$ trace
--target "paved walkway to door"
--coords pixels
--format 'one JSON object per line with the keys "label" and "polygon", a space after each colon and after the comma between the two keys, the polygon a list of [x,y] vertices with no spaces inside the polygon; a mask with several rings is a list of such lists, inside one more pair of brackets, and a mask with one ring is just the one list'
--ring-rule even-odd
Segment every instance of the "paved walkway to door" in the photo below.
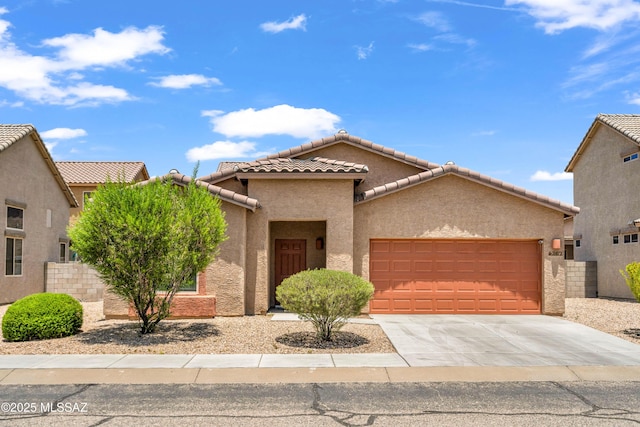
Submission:
{"label": "paved walkway to door", "polygon": [[398,352],[410,366],[607,366],[640,366],[640,346],[622,339],[561,318],[538,315],[370,315],[382,328]]}

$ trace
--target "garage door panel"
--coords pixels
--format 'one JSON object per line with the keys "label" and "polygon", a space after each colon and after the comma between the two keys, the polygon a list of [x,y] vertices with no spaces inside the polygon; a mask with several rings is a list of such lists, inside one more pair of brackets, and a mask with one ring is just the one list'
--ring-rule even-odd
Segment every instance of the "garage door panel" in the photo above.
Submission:
{"label": "garage door panel", "polygon": [[541,307],[541,254],[537,241],[507,241],[491,239],[469,239],[461,240],[449,239],[379,240],[373,239],[371,243],[370,277],[376,289],[371,306],[371,313],[531,313],[539,314]]}

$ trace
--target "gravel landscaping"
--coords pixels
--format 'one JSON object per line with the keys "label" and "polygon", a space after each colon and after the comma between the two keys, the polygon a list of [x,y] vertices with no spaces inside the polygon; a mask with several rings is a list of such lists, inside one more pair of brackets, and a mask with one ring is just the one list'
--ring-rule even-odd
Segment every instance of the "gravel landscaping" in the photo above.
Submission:
{"label": "gravel landscaping", "polygon": [[[322,345],[315,340],[313,330],[308,323],[299,321],[273,321],[271,316],[220,317],[202,320],[166,320],[160,323],[156,333],[139,337],[137,322],[118,320],[103,320],[102,302],[92,303],[84,303],[84,321],[82,332],[74,336],[50,340],[13,343],[2,340],[0,344],[0,354],[105,354],[116,353],[133,354],[215,354],[232,353],[245,354],[386,353],[395,352],[393,347],[378,325],[348,323],[337,335],[335,342]],[[633,342],[640,344],[640,304],[634,301],[602,299],[566,299],[565,319],[583,324]],[[8,308],[0,305],[0,318]]]}

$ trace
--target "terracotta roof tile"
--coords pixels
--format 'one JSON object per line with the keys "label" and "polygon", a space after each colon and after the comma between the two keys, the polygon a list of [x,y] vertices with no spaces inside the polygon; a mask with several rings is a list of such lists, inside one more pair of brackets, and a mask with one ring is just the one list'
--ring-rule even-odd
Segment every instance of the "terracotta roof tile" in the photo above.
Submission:
{"label": "terracotta roof tile", "polygon": [[448,164],[437,168],[428,170],[415,175],[376,187],[355,196],[355,203],[363,203],[388,194],[449,174],[456,175],[515,195],[562,212],[568,215],[574,215],[579,212],[579,208],[562,202],[513,185],[505,182],[456,165]]}
{"label": "terracotta roof tile", "polygon": [[367,172],[368,169],[366,165],[317,157],[304,160],[300,159],[282,158],[272,158],[237,164],[234,169],[238,173],[360,173]]}
{"label": "terracotta roof tile", "polygon": [[35,143],[38,150],[42,156],[50,170],[54,178],[63,192],[71,207],[77,207],[78,203],[69,187],[55,163],[45,145],[34,126],[30,124],[0,124],[0,153],[26,136],[31,135],[32,139]]}
{"label": "terracotta roof tile", "polygon": [[422,168],[426,170],[438,167],[440,165],[425,160],[419,159],[413,156],[408,156],[404,153],[372,142],[355,136],[351,136],[347,132],[342,131],[334,135],[317,140],[305,143],[299,146],[287,149],[258,160],[282,158],[297,156],[324,146],[327,146],[342,142],[365,148],[406,163]]}
{"label": "terracotta roof tile", "polygon": [[61,161],[56,164],[66,182],[70,184],[98,184],[107,182],[108,177],[114,182],[121,178],[126,182],[133,182],[138,174],[142,174],[142,179],[148,179],[149,175],[143,162],[101,162],[79,161]]}
{"label": "terracotta roof tile", "polygon": [[[222,200],[248,209],[253,212],[261,206],[258,200],[211,184],[198,179],[195,180],[196,185],[206,188],[211,194],[217,196]],[[182,185],[186,185],[193,180],[192,178],[183,174],[177,173],[170,173],[160,177],[154,177],[148,180],[140,182],[139,185],[144,185],[150,182],[172,180],[175,184]]]}

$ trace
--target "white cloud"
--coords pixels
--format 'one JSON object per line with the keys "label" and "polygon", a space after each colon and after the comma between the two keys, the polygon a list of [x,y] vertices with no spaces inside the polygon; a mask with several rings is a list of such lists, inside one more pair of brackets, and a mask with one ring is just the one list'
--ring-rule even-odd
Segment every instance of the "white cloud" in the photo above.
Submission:
{"label": "white cloud", "polygon": [[414,51],[417,52],[424,52],[432,50],[435,48],[433,45],[424,43],[419,43],[421,44],[409,44],[408,47]]}
{"label": "white cloud", "polygon": [[308,109],[298,108],[284,104],[260,110],[250,108],[227,113],[217,110],[203,111],[202,115],[210,118],[214,131],[229,137],[261,137],[267,135],[288,135],[298,138],[305,138],[314,139],[336,132],[336,125],[341,121],[340,117],[323,109],[316,108]]}
{"label": "white cloud", "polygon": [[271,33],[278,33],[290,29],[298,29],[306,31],[306,26],[307,18],[305,14],[300,14],[285,21],[280,23],[275,21],[267,22],[260,24],[260,27],[263,31]]}
{"label": "white cloud", "polygon": [[640,92],[635,92],[637,93],[631,93],[633,94],[626,93],[626,98],[628,103],[633,105],[637,105],[640,106]]}
{"label": "white cloud", "polygon": [[[162,45],[163,32],[160,27],[152,26],[142,29],[131,27],[115,34],[98,27],[91,35],[71,34],[44,40],[43,45],[58,50],[50,56],[38,56],[23,50],[11,41],[10,22],[0,19],[0,86],[14,92],[17,96],[39,103],[70,106],[87,105],[94,105],[105,102],[118,102],[135,99],[123,89],[108,85],[98,85],[84,81],[84,77],[79,71],[86,69],[98,70],[106,67],[123,66],[148,54],[165,54],[170,50]],[[1,8],[0,15],[7,13],[7,9]]]}
{"label": "white cloud", "polygon": [[477,42],[473,39],[465,38],[457,34],[452,33],[443,34],[439,35],[433,37],[433,39],[439,41],[443,41],[450,44],[462,44],[466,45],[470,48],[475,46]]}
{"label": "white cloud", "polygon": [[186,89],[195,86],[203,86],[222,85],[222,82],[218,79],[214,77],[208,77],[198,74],[188,74],[184,75],[172,75],[161,77],[157,83],[156,82],[150,83],[150,85],[159,87],[175,89]]}
{"label": "white cloud", "polygon": [[55,128],[47,131],[39,132],[42,138],[57,140],[66,139],[72,139],[80,137],[87,136],[87,132],[83,129],[75,128],[77,129],[65,128]]}
{"label": "white cloud", "polygon": [[440,32],[447,32],[451,30],[451,27],[448,20],[446,18],[442,13],[435,11],[429,11],[421,14],[415,18],[415,20],[430,28],[432,28]]}
{"label": "white cloud", "polygon": [[58,145],[58,141],[53,141],[55,142],[44,142],[45,146],[49,152],[50,153],[52,153],[53,149]]}
{"label": "white cloud", "polygon": [[536,26],[543,28],[546,34],[555,34],[571,28],[584,27],[602,31],[611,29],[625,22],[640,20],[640,3],[633,0],[505,0],[505,5],[522,5],[531,16],[537,20]]}
{"label": "white cloud", "polygon": [[187,160],[191,162],[220,159],[229,159],[253,157],[258,157],[262,154],[255,151],[255,143],[247,141],[235,142],[230,141],[217,141],[211,144],[206,145],[189,149],[186,154]]}
{"label": "white cloud", "polygon": [[150,26],[141,30],[134,27],[129,27],[118,33],[112,33],[101,28],[94,29],[93,35],[77,34],[68,34],[64,36],[44,40],[43,45],[60,48],[58,55],[60,67],[65,70],[99,66],[116,66],[150,53],[164,54],[169,52],[168,48],[162,45],[163,31],[161,27],[155,26]]}
{"label": "white cloud", "polygon": [[565,172],[561,172],[551,173],[547,171],[537,170],[530,178],[531,181],[551,181],[572,180],[573,178],[573,174]]}
{"label": "white cloud", "polygon": [[472,133],[472,136],[492,136],[496,134],[498,132],[495,130],[481,130],[483,131],[479,131]]}
{"label": "white cloud", "polygon": [[373,51],[373,47],[374,43],[372,40],[369,45],[365,47],[359,46],[355,46],[356,52],[357,52],[357,56],[359,60],[367,59],[371,54]]}

